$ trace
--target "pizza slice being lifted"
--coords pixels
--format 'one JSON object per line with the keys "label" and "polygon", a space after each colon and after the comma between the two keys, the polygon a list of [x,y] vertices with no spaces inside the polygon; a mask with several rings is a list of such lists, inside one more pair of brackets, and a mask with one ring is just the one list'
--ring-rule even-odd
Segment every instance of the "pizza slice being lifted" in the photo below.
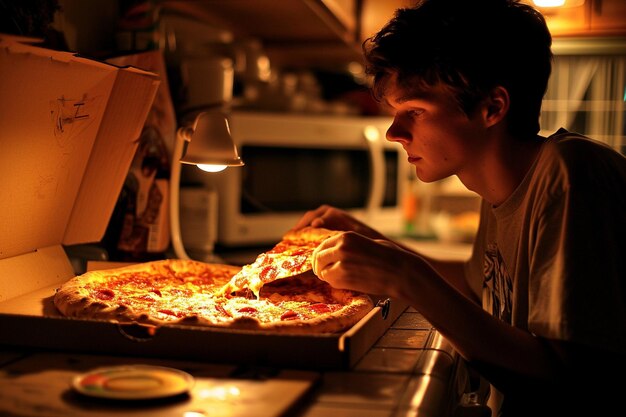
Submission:
{"label": "pizza slice being lifted", "polygon": [[312,269],[312,253],[324,240],[341,232],[321,228],[306,227],[298,230],[291,230],[284,235],[281,241],[268,251],[259,254],[254,262],[246,265],[219,291],[225,296],[244,290],[250,290],[258,300],[260,289],[264,285],[277,280],[302,274]]}

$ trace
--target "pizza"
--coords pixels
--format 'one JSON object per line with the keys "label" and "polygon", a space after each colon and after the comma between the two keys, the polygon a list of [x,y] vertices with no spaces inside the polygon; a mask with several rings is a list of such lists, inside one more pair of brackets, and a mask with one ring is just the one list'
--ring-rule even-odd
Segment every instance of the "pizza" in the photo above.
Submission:
{"label": "pizza", "polygon": [[260,254],[253,263],[244,266],[230,281],[222,290],[225,295],[246,289],[252,291],[254,295],[258,297],[261,287],[270,282],[304,273],[312,269],[311,257],[313,252],[323,241],[339,232],[321,228],[306,227],[298,230],[292,230],[286,233],[278,244],[268,251]]}
{"label": "pizza", "polygon": [[266,280],[256,294],[246,288],[235,290],[230,286],[234,277],[238,276],[243,268],[230,265],[210,264],[192,260],[167,259],[105,270],[90,271],[71,279],[60,286],[54,296],[54,304],[62,315],[69,317],[109,320],[121,323],[137,323],[154,326],[171,325],[206,326],[233,329],[273,331],[284,333],[336,333],[352,327],[374,307],[369,295],[352,291],[336,289],[316,277],[309,267],[303,267],[308,261],[298,262],[297,275],[289,277],[277,274],[274,281]]}

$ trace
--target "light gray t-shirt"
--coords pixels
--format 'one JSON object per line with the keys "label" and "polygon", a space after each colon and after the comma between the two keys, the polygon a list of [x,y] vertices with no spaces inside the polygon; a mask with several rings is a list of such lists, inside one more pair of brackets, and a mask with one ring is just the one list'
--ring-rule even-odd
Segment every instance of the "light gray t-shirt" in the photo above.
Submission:
{"label": "light gray t-shirt", "polygon": [[571,341],[612,351],[626,353],[626,158],[606,145],[561,129],[546,140],[536,161],[520,185],[502,205],[494,207],[482,201],[481,220],[472,255],[465,267],[470,284],[482,297],[484,309],[506,322],[545,338]]}

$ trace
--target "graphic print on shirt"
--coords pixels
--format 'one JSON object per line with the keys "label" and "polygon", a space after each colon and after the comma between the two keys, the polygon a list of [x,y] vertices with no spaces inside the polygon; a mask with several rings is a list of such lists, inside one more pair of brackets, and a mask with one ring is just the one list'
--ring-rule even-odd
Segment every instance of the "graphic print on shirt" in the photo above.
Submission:
{"label": "graphic print on shirt", "polygon": [[484,261],[484,277],[483,290],[487,289],[487,304],[490,308],[491,314],[499,318],[507,323],[511,323],[512,318],[511,315],[512,308],[511,304],[512,285],[512,281],[506,269],[506,266],[496,244],[492,243],[487,246]]}

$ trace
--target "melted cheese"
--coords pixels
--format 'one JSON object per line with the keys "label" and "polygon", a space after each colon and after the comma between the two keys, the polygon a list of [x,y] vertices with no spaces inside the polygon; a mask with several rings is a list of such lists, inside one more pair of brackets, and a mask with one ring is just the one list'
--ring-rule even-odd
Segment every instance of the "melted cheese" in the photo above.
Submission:
{"label": "melted cheese", "polygon": [[289,277],[303,273],[311,269],[311,256],[317,244],[311,243],[289,246],[283,242],[268,252],[260,254],[252,264],[245,265],[238,273],[234,275],[230,282],[224,286],[220,293],[226,295],[247,289],[253,292],[253,293],[258,300],[260,290],[264,285],[273,281]]}

